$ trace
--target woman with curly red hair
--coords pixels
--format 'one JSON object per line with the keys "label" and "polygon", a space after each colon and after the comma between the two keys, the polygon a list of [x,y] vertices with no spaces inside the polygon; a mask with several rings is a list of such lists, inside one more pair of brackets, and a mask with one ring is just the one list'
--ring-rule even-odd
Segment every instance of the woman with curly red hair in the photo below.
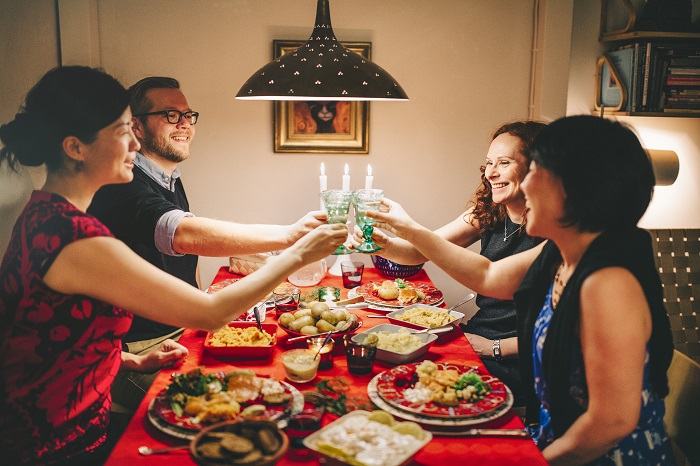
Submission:
{"label": "woman with curly red hair", "polygon": [[[434,232],[443,238],[465,248],[481,240],[481,254],[493,261],[530,249],[541,241],[525,234],[525,198],[520,186],[527,173],[530,162],[529,149],[535,138],[546,125],[535,121],[515,121],[500,126],[494,133],[484,164],[481,168],[481,183],[465,213]],[[523,406],[525,402],[521,379],[518,368],[515,306],[511,300],[502,300],[479,294],[476,300],[479,310],[463,327],[469,341],[492,375],[502,380],[514,392],[516,406]],[[418,264],[428,261],[410,242],[400,238],[391,238],[376,229],[372,239],[383,247],[378,255],[402,264]]]}

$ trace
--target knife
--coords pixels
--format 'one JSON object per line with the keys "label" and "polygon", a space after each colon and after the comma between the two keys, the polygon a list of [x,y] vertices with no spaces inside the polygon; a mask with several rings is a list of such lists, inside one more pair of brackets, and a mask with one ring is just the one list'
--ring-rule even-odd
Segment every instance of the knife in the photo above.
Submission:
{"label": "knife", "polygon": [[463,435],[468,436],[478,436],[501,437],[511,437],[530,438],[530,434],[528,433],[526,429],[477,429],[470,429],[464,432]]}

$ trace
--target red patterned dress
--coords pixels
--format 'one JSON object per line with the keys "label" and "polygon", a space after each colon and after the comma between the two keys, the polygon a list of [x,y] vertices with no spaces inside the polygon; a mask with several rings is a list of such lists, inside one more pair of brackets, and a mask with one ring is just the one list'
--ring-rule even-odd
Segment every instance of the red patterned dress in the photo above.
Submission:
{"label": "red patterned dress", "polygon": [[105,442],[111,404],[110,387],[120,365],[121,339],[131,326],[132,314],[104,302],[82,295],[65,295],[51,289],[43,282],[43,277],[61,250],[72,242],[87,238],[113,235],[96,218],[79,210],[60,196],[35,190],[14,227],[10,243],[0,266],[0,450],[3,463],[16,464],[21,463],[48,464],[94,450]]}

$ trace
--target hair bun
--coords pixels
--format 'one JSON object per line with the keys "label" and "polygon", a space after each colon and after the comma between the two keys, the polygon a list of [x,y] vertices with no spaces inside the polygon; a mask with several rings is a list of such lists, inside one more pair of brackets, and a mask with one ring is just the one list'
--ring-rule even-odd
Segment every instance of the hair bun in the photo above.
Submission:
{"label": "hair bun", "polygon": [[4,125],[0,126],[0,139],[8,152],[12,153],[17,161],[24,166],[40,166],[45,163],[48,152],[50,148],[45,137],[38,136],[46,136],[47,129],[37,118],[30,114],[24,112],[16,114],[15,119]]}

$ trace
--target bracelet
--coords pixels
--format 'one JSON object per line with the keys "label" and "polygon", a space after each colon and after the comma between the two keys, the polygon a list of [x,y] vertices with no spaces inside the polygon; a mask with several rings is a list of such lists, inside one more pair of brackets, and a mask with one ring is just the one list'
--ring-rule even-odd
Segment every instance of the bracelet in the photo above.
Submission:
{"label": "bracelet", "polygon": [[493,352],[493,356],[496,361],[500,361],[502,359],[502,355],[500,345],[500,339],[495,339],[493,342],[493,347],[492,345]]}

